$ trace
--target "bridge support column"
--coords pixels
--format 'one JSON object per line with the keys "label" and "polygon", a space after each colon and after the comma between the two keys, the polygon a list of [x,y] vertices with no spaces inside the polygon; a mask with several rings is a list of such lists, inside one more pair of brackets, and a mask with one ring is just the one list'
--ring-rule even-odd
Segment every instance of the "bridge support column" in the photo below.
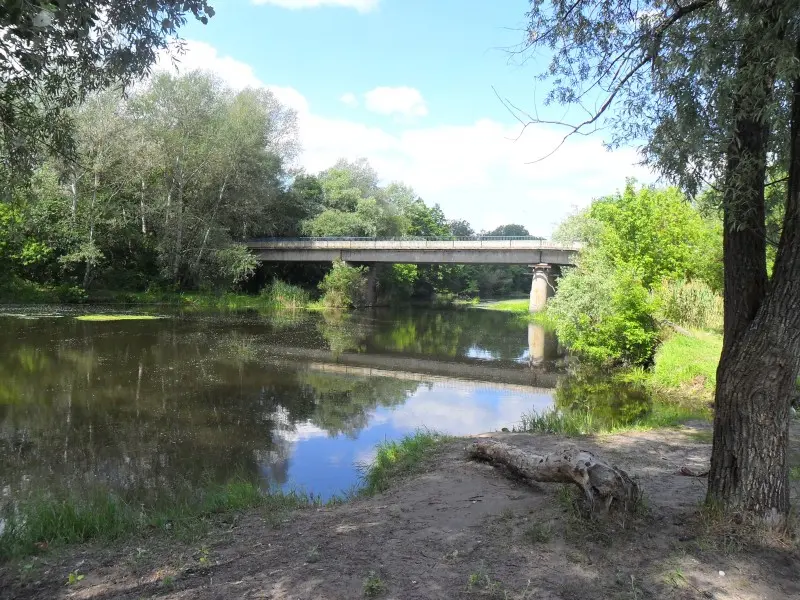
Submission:
{"label": "bridge support column", "polygon": [[377,302],[377,273],[378,269],[376,263],[370,263],[366,265],[367,269],[367,274],[366,304],[368,306],[375,306]]}
{"label": "bridge support column", "polygon": [[530,295],[529,312],[534,313],[539,312],[545,308],[547,299],[552,296],[553,290],[550,279],[550,273],[551,265],[544,263],[532,265],[533,270],[533,277]]}

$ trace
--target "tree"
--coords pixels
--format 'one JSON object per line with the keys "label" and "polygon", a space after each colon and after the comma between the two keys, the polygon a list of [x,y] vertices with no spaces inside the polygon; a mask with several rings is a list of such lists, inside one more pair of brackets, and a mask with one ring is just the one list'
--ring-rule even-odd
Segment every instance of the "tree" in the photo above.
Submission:
{"label": "tree", "polygon": [[485,235],[495,237],[527,237],[531,235],[525,226],[516,224],[509,224],[500,226],[489,232],[485,233]]}
{"label": "tree", "polygon": [[624,191],[595,200],[585,211],[567,219],[556,234],[560,239],[570,231],[577,241],[592,245],[602,246],[608,261],[613,264],[624,263],[639,277],[646,288],[651,289],[665,279],[689,279],[707,276],[712,269],[707,263],[712,260],[715,250],[721,247],[721,238],[715,236],[716,230],[705,222],[700,214],[677,188],[637,187],[634,180],[629,180]]}
{"label": "tree", "polygon": [[448,222],[448,226],[452,235],[456,237],[469,237],[473,236],[475,232],[468,221],[462,219],[458,220],[452,220]]}
{"label": "tree", "polygon": [[52,2],[48,0],[10,0],[0,6],[0,96],[1,149],[7,164],[26,173],[45,149],[72,156],[74,145],[69,108],[81,102],[92,92],[115,86],[126,87],[148,73],[159,52],[170,47],[179,28],[185,25],[190,16],[205,24],[215,12],[206,0],[79,0]]}
{"label": "tree", "polygon": [[[612,129],[611,146],[644,139],[643,155],[646,162],[693,193],[711,181],[722,197],[725,318],[723,351],[717,374],[713,446],[707,500],[729,511],[741,511],[781,526],[789,513],[787,450],[790,402],[800,366],[800,204],[800,10],[795,2],[762,0],[651,2],[638,5],[635,10],[623,0],[531,0],[527,44],[532,50],[547,49],[552,59],[543,76],[553,85],[546,100],[567,105],[592,106],[589,117],[578,123],[549,122],[569,126],[567,135],[589,132],[603,124]],[[769,165],[781,166],[789,175],[779,246],[771,279],[766,266],[765,188]],[[523,123],[547,122],[519,115]]]}

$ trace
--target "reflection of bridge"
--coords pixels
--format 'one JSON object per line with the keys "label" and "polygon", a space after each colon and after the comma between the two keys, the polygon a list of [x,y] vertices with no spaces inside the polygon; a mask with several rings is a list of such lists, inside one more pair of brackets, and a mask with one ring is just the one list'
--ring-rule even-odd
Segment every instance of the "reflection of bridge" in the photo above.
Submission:
{"label": "reflection of bridge", "polygon": [[369,301],[375,302],[375,265],[379,263],[403,264],[519,264],[533,266],[534,272],[530,301],[531,312],[540,310],[544,305],[551,289],[549,274],[552,265],[573,265],[581,245],[573,244],[562,244],[530,237],[470,237],[453,239],[431,238],[403,239],[341,238],[316,238],[252,240],[246,244],[255,254],[258,260],[266,262],[330,262],[336,260],[367,265],[369,269]]}
{"label": "reflection of bridge", "polygon": [[[381,376],[418,381],[434,381],[440,378],[452,378],[471,381],[478,387],[524,388],[527,392],[549,393],[556,385],[558,374],[528,365],[510,362],[503,363],[476,359],[440,360],[402,356],[390,354],[344,353],[336,354],[328,350],[294,347],[269,346],[269,350],[278,360],[303,361],[312,369],[369,376]],[[537,365],[545,359],[555,358],[551,355],[556,349],[550,344],[545,344],[545,337],[540,326],[532,324],[529,329],[530,355],[530,365]]]}

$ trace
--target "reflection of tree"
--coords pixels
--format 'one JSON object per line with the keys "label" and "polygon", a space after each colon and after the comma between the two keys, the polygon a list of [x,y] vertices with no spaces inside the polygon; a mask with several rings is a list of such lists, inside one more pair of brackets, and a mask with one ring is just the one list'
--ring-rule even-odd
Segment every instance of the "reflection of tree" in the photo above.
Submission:
{"label": "reflection of tree", "polygon": [[0,482],[17,491],[24,477],[31,477],[31,485],[79,491],[96,484],[107,485],[131,501],[154,502],[239,476],[285,483],[292,454],[291,438],[296,425],[310,423],[332,435],[356,436],[377,407],[401,405],[419,383],[388,378],[372,378],[312,371],[274,355],[273,346],[385,353],[399,352],[429,356],[462,356],[473,346],[483,346],[501,358],[517,358],[527,346],[526,328],[506,315],[454,311],[444,313],[426,312],[397,316],[387,313],[310,316],[274,322],[257,316],[245,320],[208,318],[86,323],[67,318],[32,321],[0,319],[4,332],[0,342]]}
{"label": "reflection of tree", "polygon": [[652,397],[641,384],[626,380],[620,376],[615,376],[585,368],[573,371],[558,381],[555,393],[555,404],[558,409],[567,412],[577,412],[590,414],[598,425],[607,427],[613,424],[628,424],[645,415],[650,411],[652,404]]}
{"label": "reflection of tree", "polygon": [[364,342],[370,332],[367,324],[362,318],[350,313],[345,313],[334,311],[324,311],[322,318],[318,323],[318,328],[332,353],[336,356],[344,352],[357,352],[362,351]]}
{"label": "reflection of tree", "polygon": [[389,313],[385,318],[378,321],[367,343],[367,351],[379,352],[386,351],[425,356],[438,356],[451,358],[467,356],[470,349],[480,348],[495,359],[504,360],[517,360],[528,348],[527,329],[516,316],[500,312],[469,310],[451,310],[447,311],[416,311],[412,313]]}
{"label": "reflection of tree", "polygon": [[307,371],[297,375],[302,388],[306,386],[312,389],[317,401],[315,409],[310,419],[312,423],[324,430],[331,436],[343,434],[354,439],[360,430],[367,426],[370,412],[378,406],[389,407],[403,404],[408,396],[416,390],[420,383],[386,378],[362,377]]}

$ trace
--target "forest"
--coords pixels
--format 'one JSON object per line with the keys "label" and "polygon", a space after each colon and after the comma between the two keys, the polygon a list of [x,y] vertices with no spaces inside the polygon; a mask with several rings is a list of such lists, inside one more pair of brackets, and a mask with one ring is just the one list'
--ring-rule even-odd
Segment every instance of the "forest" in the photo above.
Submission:
{"label": "forest", "polygon": [[[402,181],[382,185],[379,175],[365,159],[340,161],[320,173],[308,173],[294,166],[300,147],[295,113],[266,89],[233,90],[211,73],[193,72],[181,76],[159,72],[125,97],[113,88],[93,95],[70,112],[74,125],[75,154],[40,151],[26,178],[7,166],[4,176],[6,199],[0,206],[0,293],[7,300],[40,299],[48,294],[61,301],[83,300],[102,291],[258,290],[278,278],[314,291],[330,265],[259,266],[241,241],[262,237],[327,236],[389,237],[468,236],[475,233],[468,222],[448,219],[437,204],[429,205]],[[380,272],[380,287],[383,298],[487,297],[529,292],[530,280],[525,267],[437,266],[395,265]],[[506,225],[482,235],[529,236],[523,225]]]}

